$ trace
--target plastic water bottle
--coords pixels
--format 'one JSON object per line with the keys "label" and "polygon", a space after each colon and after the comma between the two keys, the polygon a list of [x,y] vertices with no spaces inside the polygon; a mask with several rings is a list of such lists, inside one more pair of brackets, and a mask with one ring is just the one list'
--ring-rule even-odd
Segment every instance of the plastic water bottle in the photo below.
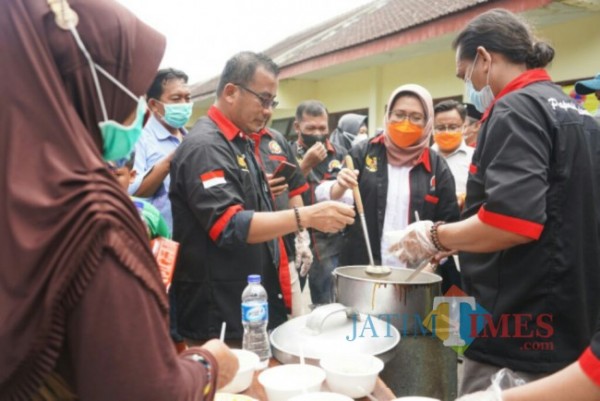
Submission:
{"label": "plastic water bottle", "polygon": [[259,356],[261,368],[267,367],[271,355],[271,351],[269,339],[267,331],[268,319],[268,303],[267,292],[261,284],[261,275],[248,275],[248,284],[242,294],[242,323],[244,328],[242,348],[255,353]]}

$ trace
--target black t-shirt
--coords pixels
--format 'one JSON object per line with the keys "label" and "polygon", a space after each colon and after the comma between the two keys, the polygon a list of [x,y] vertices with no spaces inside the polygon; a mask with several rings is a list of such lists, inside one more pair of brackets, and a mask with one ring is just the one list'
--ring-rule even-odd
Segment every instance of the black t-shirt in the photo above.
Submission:
{"label": "black t-shirt", "polygon": [[484,223],[531,238],[532,242],[493,253],[460,253],[460,261],[465,291],[490,313],[498,331],[495,336],[489,328],[478,336],[466,352],[467,356],[478,361],[530,372],[550,372],[558,370],[577,359],[591,339],[600,304],[600,129],[590,116],[565,95],[560,88],[547,81],[541,81],[509,93],[497,101],[481,129],[468,180],[466,204],[462,217],[467,218],[476,214]]}

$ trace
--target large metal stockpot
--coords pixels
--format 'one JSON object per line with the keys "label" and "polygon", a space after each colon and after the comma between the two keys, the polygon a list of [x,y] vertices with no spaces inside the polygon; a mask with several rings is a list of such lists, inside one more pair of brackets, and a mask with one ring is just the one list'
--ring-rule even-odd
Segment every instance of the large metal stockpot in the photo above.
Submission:
{"label": "large metal stockpot", "polygon": [[337,302],[356,309],[359,313],[366,313],[387,320],[392,324],[404,335],[423,332],[422,322],[432,310],[434,297],[441,295],[441,277],[434,274],[423,272],[407,283],[406,279],[413,270],[392,268],[390,274],[378,276],[367,274],[364,266],[345,266],[334,269],[335,297]]}
{"label": "large metal stockpot", "polygon": [[392,268],[389,275],[376,276],[367,274],[365,270],[366,266],[344,266],[334,270],[335,301],[354,308],[359,312],[380,318],[389,322],[401,332],[402,338],[394,358],[387,363],[381,377],[397,396],[426,396],[446,400],[455,399],[457,391],[457,356],[453,350],[444,346],[442,341],[430,333],[422,324],[433,309],[434,298],[441,295],[441,277],[431,273],[422,272],[409,282],[405,281],[413,270]]}

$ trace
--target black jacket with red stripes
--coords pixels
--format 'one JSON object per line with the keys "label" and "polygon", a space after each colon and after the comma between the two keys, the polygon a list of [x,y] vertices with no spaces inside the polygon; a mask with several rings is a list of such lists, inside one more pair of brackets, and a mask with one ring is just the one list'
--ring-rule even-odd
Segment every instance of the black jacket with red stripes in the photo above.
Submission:
{"label": "black jacket with red stripes", "polygon": [[[454,222],[460,219],[453,176],[444,159],[431,149],[426,148],[417,163],[409,173],[410,187],[410,201],[408,223],[415,222],[415,211],[417,211],[421,220]],[[383,232],[388,190],[388,166],[383,134],[368,141],[364,141],[351,149],[350,154],[353,159],[355,169],[359,170],[359,189],[362,197],[373,256],[376,264],[381,264],[381,240]],[[347,229],[340,258],[341,265],[369,264],[369,260],[359,219],[356,219],[355,223]],[[453,261],[450,257],[437,271],[444,280],[442,288],[444,293],[452,284],[460,286],[460,280]]]}

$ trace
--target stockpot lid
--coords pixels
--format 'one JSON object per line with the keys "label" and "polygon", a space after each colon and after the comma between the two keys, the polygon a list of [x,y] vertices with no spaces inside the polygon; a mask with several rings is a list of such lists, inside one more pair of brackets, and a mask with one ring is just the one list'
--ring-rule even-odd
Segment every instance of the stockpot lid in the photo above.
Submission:
{"label": "stockpot lid", "polygon": [[331,352],[340,353],[350,352],[357,353],[364,353],[372,355],[380,355],[395,348],[400,340],[400,334],[394,326],[374,316],[358,313],[353,309],[338,303],[334,303],[315,308],[310,314],[291,319],[273,330],[270,337],[271,345],[284,353],[297,357],[303,353],[305,358],[318,360]]}

